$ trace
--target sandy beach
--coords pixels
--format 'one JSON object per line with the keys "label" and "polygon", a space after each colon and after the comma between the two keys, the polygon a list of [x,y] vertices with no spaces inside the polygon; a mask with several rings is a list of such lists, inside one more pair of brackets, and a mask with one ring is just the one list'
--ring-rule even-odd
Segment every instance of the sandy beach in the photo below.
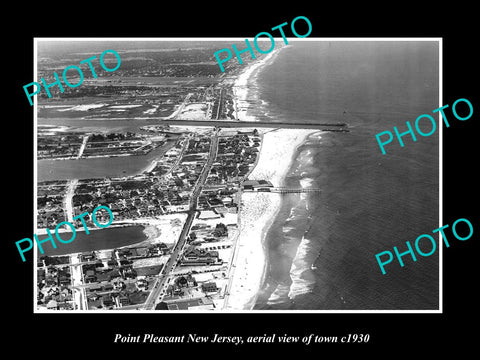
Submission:
{"label": "sandy beach", "polygon": [[[239,235],[236,261],[231,281],[230,295],[225,310],[247,310],[252,309],[255,303],[257,294],[263,282],[265,271],[266,261],[264,241],[266,234],[279,210],[281,202],[281,195],[276,193],[242,193],[242,204],[239,214]],[[282,186],[298,146],[303,143],[308,136],[319,130],[291,129],[257,129],[264,134],[258,163],[248,178],[252,180],[270,180],[275,187]],[[235,93],[237,116],[238,120],[255,122],[256,118],[247,114],[248,104],[248,85],[254,83],[259,69],[263,66],[271,63],[283,47],[272,52],[263,58],[252,62],[235,80],[233,87]]]}
{"label": "sandy beach", "polygon": [[168,214],[159,216],[156,218],[144,218],[128,220],[124,220],[123,223],[127,222],[133,224],[140,224],[145,226],[144,232],[148,239],[134,245],[138,246],[162,243],[173,246],[173,245],[178,239],[186,219],[187,215],[182,213],[180,214]]}
{"label": "sandy beach", "polygon": [[241,121],[257,121],[254,117],[247,115],[248,101],[248,83],[252,83],[255,79],[259,69],[268,63],[273,61],[280,51],[286,47],[282,47],[274,50],[263,58],[252,61],[236,78],[233,85],[233,89],[236,101],[235,103],[235,107],[237,114],[237,119]]}
{"label": "sandy beach", "polygon": [[[263,281],[266,263],[264,240],[267,232],[280,208],[282,194],[272,193],[242,193],[242,206],[239,214],[240,218],[239,226],[240,232],[238,243],[238,253],[233,274],[230,295],[226,310],[249,310],[254,306],[257,294]],[[272,131],[265,132],[258,164],[248,178],[257,180],[264,179],[271,181],[274,186],[281,186],[290,166],[297,147],[311,134],[318,130],[290,129],[280,129]]]}
{"label": "sandy beach", "polygon": [[148,173],[154,170],[157,165],[158,161],[159,160],[154,159],[139,173],[141,174]]}

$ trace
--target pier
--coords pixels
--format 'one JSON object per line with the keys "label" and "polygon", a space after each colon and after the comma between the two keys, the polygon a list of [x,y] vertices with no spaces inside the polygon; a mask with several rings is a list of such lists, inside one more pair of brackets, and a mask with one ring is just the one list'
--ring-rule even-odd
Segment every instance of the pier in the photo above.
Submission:
{"label": "pier", "polygon": [[284,194],[293,193],[306,193],[317,192],[321,192],[321,189],[317,188],[295,188],[275,187],[268,187],[264,188],[259,188],[255,190],[248,190],[244,189],[245,192],[267,192]]}

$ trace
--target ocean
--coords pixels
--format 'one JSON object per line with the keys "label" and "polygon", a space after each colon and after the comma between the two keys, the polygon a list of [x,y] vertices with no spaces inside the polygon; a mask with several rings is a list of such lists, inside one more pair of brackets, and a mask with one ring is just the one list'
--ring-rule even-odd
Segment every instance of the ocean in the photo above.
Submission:
{"label": "ocean", "polygon": [[288,187],[312,187],[322,189],[320,193],[288,194],[283,196],[281,208],[266,237],[264,245],[267,256],[265,279],[254,309],[321,310],[434,310],[439,308],[439,261],[438,250],[430,257],[417,256],[417,261],[404,257],[405,267],[401,267],[396,260],[386,266],[386,275],[381,273],[374,254],[397,247],[401,252],[406,250],[406,239],[413,243],[420,234],[429,234],[439,226],[439,129],[431,136],[404,139],[405,148],[394,142],[386,146],[387,155],[382,155],[374,134],[387,130],[393,131],[393,126],[406,130],[406,120],[413,124],[417,116],[430,113],[439,106],[439,73],[438,44],[434,42],[413,41],[323,42],[317,41],[293,42],[254,75],[254,83],[248,95],[251,106],[248,114],[269,121],[342,122],[348,123],[349,133],[323,132],[312,135],[295,152],[286,181]]}

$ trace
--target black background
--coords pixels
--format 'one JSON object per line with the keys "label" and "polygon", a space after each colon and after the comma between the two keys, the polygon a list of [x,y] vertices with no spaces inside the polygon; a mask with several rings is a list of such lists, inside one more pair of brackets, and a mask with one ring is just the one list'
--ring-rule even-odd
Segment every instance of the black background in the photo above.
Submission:
{"label": "black background", "polygon": [[[71,5],[48,3],[7,11],[14,22],[2,24],[4,43],[2,58],[4,78],[2,96],[4,130],[2,143],[3,175],[3,195],[2,302],[3,328],[8,332],[7,347],[22,352],[30,348],[38,355],[54,354],[91,356],[121,354],[131,350],[149,356],[186,356],[186,351],[194,352],[202,358],[262,348],[279,353],[289,350],[308,353],[339,356],[343,351],[383,356],[433,354],[446,349],[460,349],[466,353],[474,344],[476,324],[473,319],[478,305],[475,294],[478,281],[474,266],[477,254],[480,230],[475,203],[480,198],[475,187],[477,158],[475,154],[480,107],[478,99],[478,60],[474,30],[479,25],[474,18],[475,9],[469,5],[457,3],[444,3],[436,8],[419,8],[416,4],[384,2],[381,6],[358,3],[353,6],[343,2],[336,6],[321,4],[295,6],[289,2],[267,5],[240,3],[206,3],[170,5],[162,2],[149,4],[113,3],[103,6],[93,3]],[[22,263],[14,242],[33,235],[33,110],[26,99],[22,86],[33,81],[33,37],[252,37],[284,22],[289,22],[299,15],[309,17],[313,27],[312,37],[443,37],[443,104],[451,104],[459,98],[468,98],[474,106],[474,116],[466,121],[450,120],[450,128],[443,128],[443,224],[451,224],[460,217],[472,221],[475,230],[472,238],[465,242],[451,241],[451,247],[443,250],[443,314],[164,314],[33,314],[33,285],[32,256],[27,254],[27,262]],[[275,344],[211,345],[187,344],[113,344],[114,333],[130,334],[185,335],[189,333],[251,336],[275,333],[279,335],[303,336],[312,333],[327,336],[339,336],[356,333],[371,334],[368,344]]]}

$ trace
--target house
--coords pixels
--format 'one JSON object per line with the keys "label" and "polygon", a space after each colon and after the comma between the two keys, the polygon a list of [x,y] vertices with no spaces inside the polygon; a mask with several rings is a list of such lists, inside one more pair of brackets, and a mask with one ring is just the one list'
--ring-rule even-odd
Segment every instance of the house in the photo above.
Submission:
{"label": "house", "polygon": [[83,254],[82,253],[81,258],[83,262],[91,261],[95,259],[95,255],[94,253],[90,253],[88,254]]}
{"label": "house", "polygon": [[95,271],[91,270],[87,270],[85,274],[85,282],[95,282],[97,278],[95,275]]}
{"label": "house", "polygon": [[116,282],[115,283],[114,281],[113,286],[115,290],[121,289],[120,290],[125,288],[126,286],[124,282],[120,281]]}
{"label": "house", "polygon": [[[244,190],[253,190],[261,188],[268,188],[273,187],[273,185],[270,181],[264,180],[245,180],[242,185]],[[248,171],[248,166],[246,170],[244,167],[239,167],[242,173],[243,172]]]}
{"label": "house", "polygon": [[110,279],[110,271],[104,271],[100,272],[97,272],[96,275],[96,281],[99,282],[109,281]]}
{"label": "house", "polygon": [[218,288],[215,282],[206,282],[208,283],[203,283],[201,287],[203,292],[207,293],[216,292],[218,291]]}
{"label": "house", "polygon": [[110,266],[117,266],[118,264],[116,260],[112,259],[111,259],[107,261],[107,265]]}
{"label": "house", "polygon": [[192,246],[185,253],[183,257],[180,266],[199,266],[210,265],[215,264],[219,262],[219,256],[217,251],[207,251],[203,249],[199,249]]}
{"label": "house", "polygon": [[123,266],[127,266],[131,264],[133,262],[131,261],[126,259],[122,259],[121,261],[120,259],[120,265]]}
{"label": "house", "polygon": [[164,243],[160,243],[159,245],[158,243],[158,247],[159,249],[162,253],[164,255],[168,254],[169,250],[168,246]]}
{"label": "house", "polygon": [[56,277],[49,275],[48,274],[45,280],[46,285],[49,286],[53,286],[57,285],[57,282]]}
{"label": "house", "polygon": [[188,287],[192,287],[197,285],[195,278],[190,274],[189,273],[186,277]]}
{"label": "house", "polygon": [[101,298],[102,302],[102,305],[105,307],[110,307],[114,305],[112,298],[109,296],[105,296]]}
{"label": "house", "polygon": [[60,276],[59,279],[59,284],[62,285],[67,285],[71,283],[70,276]]}
{"label": "house", "polygon": [[228,235],[228,230],[226,225],[222,223],[218,223],[215,228],[213,235],[217,237],[223,237]]}
{"label": "house", "polygon": [[130,304],[130,300],[129,300],[128,296],[124,295],[122,295],[118,297],[118,300],[121,306],[126,306]]}
{"label": "house", "polygon": [[136,284],[135,284],[138,290],[142,291],[146,291],[148,287],[148,282],[144,279],[141,279],[137,280]]}
{"label": "house", "polygon": [[168,310],[190,310],[188,309],[197,310],[213,310],[215,307],[213,300],[205,297],[203,298],[193,299],[177,301],[168,302],[167,305]]}
{"label": "house", "polygon": [[256,183],[255,183],[251,181],[244,181],[243,184],[243,189],[246,190],[253,190]]}
{"label": "house", "polygon": [[175,279],[174,284],[175,286],[182,287],[193,287],[197,285],[195,278],[190,274],[189,274],[185,276],[180,276]]}
{"label": "house", "polygon": [[220,218],[220,215],[213,211],[209,210],[204,210],[203,212],[202,210],[198,216],[198,219],[205,220],[209,219],[213,219]]}
{"label": "house", "polygon": [[59,303],[58,305],[58,309],[61,310],[72,310],[73,308],[72,304],[71,303],[63,302],[64,303]]}
{"label": "house", "polygon": [[228,205],[233,204],[233,198],[228,196],[225,197],[224,198],[223,196],[222,201],[224,205]]}
{"label": "house", "polygon": [[222,207],[223,205],[223,203],[221,199],[215,198],[209,198],[207,201],[208,205],[213,208],[216,207]]}

